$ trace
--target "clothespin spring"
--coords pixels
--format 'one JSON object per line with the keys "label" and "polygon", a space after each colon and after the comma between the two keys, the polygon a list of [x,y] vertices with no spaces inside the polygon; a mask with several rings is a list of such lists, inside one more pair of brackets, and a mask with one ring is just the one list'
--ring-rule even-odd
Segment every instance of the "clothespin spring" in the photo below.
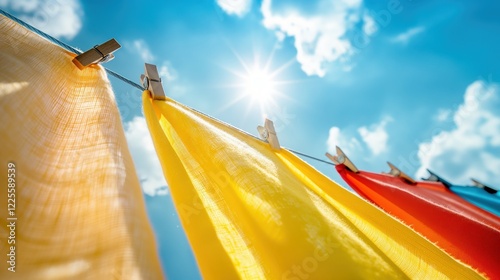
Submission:
{"label": "clothespin spring", "polygon": [[95,45],[93,48],[102,58],[98,61],[95,63],[104,63],[112,60],[116,57],[111,53],[105,55],[98,49],[99,45]]}

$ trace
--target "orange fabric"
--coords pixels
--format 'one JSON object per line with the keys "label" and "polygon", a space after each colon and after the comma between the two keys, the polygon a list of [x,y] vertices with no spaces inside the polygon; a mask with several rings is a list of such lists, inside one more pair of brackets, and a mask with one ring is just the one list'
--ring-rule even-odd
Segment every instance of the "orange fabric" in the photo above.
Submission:
{"label": "orange fabric", "polygon": [[418,182],[414,186],[399,178],[386,174],[379,174],[361,171],[357,173],[352,172],[343,165],[338,165],[336,169],[345,181],[359,194],[382,208],[392,215],[400,219],[456,258],[470,265],[494,279],[500,277],[500,266],[498,262],[498,257],[500,253],[500,219],[494,215],[465,201],[444,187],[441,183],[431,182]]}

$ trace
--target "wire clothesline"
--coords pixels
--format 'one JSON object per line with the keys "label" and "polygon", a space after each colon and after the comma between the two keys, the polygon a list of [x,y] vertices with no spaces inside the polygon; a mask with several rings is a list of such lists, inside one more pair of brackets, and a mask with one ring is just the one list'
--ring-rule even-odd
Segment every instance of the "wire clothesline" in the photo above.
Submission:
{"label": "wire clothesline", "polygon": [[[37,34],[55,44],[67,50],[77,54],[82,54],[82,51],[69,45],[50,35],[38,29],[24,21],[0,9],[0,14],[1,14],[14,21],[31,31]],[[105,67],[103,67],[107,73],[116,78],[136,88],[142,92],[146,89],[141,85]],[[298,155],[324,163],[330,165],[334,165],[334,163],[323,160],[316,157],[305,154],[288,148],[289,151]],[[254,138],[262,141],[261,139],[245,131],[231,125],[227,123],[223,122],[225,124],[245,134]],[[221,122],[221,121],[207,114],[185,105],[188,108],[213,120]]]}
{"label": "wire clothesline", "polygon": [[[1,9],[0,10],[0,14],[1,14],[23,26],[29,30],[34,32],[53,43],[60,46],[69,51],[73,52],[77,54],[82,54],[82,51],[71,46],[61,41],[42,31],[38,29],[18,18],[8,13]],[[144,87],[138,84],[107,68],[103,67],[106,71],[106,72],[124,82],[142,91],[144,90]]]}

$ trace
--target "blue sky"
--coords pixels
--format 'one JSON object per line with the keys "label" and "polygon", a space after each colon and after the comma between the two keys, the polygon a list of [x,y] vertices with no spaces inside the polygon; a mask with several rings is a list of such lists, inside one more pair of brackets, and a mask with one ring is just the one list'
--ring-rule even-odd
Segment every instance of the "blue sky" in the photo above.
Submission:
{"label": "blue sky", "polygon": [[[178,101],[256,135],[256,126],[263,123],[264,115],[274,120],[282,146],[325,159],[324,153],[339,145],[360,169],[374,171],[388,170],[384,161],[390,161],[412,176],[425,176],[425,168],[430,168],[453,183],[468,184],[468,178],[473,177],[499,188],[500,152],[500,51],[500,4],[495,1],[433,1],[415,0],[365,1],[355,0],[333,1],[220,0],[148,1],[15,0],[0,0],[0,7],[74,46],[84,50],[115,37],[122,45],[115,58],[105,66],[135,81],[143,73],[144,61],[158,65],[167,94]],[[148,207],[158,235],[165,264],[169,253],[187,247],[167,190],[142,116],[140,91],[110,77],[122,116],[128,140],[145,192],[151,196],[147,197]],[[196,278],[196,272],[185,270],[194,261],[186,254],[182,267],[166,264],[168,275],[175,278],[185,273]],[[344,185],[332,166],[306,159],[309,163],[334,180]]]}

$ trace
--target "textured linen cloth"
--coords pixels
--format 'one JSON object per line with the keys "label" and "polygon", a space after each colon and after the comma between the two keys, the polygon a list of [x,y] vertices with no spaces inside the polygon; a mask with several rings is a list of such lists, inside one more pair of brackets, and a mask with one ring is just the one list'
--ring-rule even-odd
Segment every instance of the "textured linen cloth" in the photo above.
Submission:
{"label": "textured linen cloth", "polygon": [[276,152],[266,143],[186,107],[170,99],[163,101],[152,100],[147,90],[143,94],[144,112],[149,129],[181,221],[204,279],[371,279],[473,279],[482,278],[475,271],[454,259],[420,235],[374,206],[333,182],[285,149]]}
{"label": "textured linen cloth", "polygon": [[[119,114],[110,84],[103,68],[97,66],[79,70],[71,61],[75,55],[52,44],[1,15],[0,17],[0,214],[0,279],[160,279],[164,277],[159,262],[155,239],[145,211],[145,206],[139,183],[124,135]],[[11,193],[15,188],[15,208],[13,212],[8,211],[7,195]],[[8,271],[10,256],[11,246],[15,246],[15,272]],[[15,187],[8,188],[8,174],[15,174]],[[12,234],[10,228],[5,225],[15,221],[14,238],[9,239]],[[14,171],[8,172],[8,162],[15,165]],[[16,244],[7,243],[14,239]],[[13,221],[6,218],[18,218]]]}

